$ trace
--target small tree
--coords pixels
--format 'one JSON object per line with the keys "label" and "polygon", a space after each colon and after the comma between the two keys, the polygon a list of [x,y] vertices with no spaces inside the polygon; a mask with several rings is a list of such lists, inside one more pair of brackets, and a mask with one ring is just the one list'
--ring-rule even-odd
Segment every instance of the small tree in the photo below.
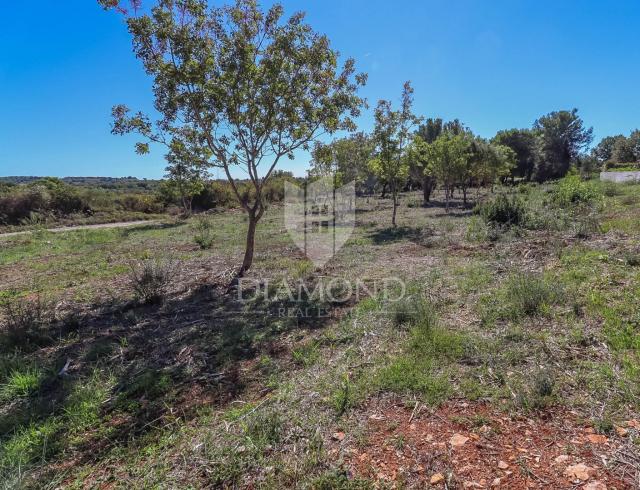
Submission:
{"label": "small tree", "polygon": [[420,175],[422,182],[423,200],[426,205],[430,200],[431,194],[436,185],[436,179],[434,174],[430,171],[430,167],[426,158],[426,145],[433,143],[442,133],[444,129],[443,120],[439,118],[428,118],[424,123],[419,126],[413,141],[410,158],[412,167],[416,169],[416,173]]}
{"label": "small tree", "polygon": [[445,190],[445,206],[447,213],[449,210],[449,206],[454,186],[465,172],[465,168],[469,155],[469,143],[467,137],[462,134],[455,135],[446,131],[431,144],[427,145],[426,150],[426,161],[429,161],[430,170],[442,184]]}
{"label": "small tree", "polygon": [[180,159],[177,155],[170,153],[167,158],[169,164],[166,168],[166,190],[175,195],[179,199],[182,206],[184,214],[188,217],[192,212],[192,205],[194,196],[201,192],[204,188],[204,182],[207,177],[206,170],[200,166],[194,165],[194,163]]}
{"label": "small tree", "polygon": [[391,102],[386,100],[380,100],[375,111],[375,125],[372,137],[375,148],[374,158],[370,162],[370,168],[378,178],[386,183],[390,188],[393,203],[392,224],[395,228],[398,202],[398,194],[409,173],[409,162],[406,156],[406,151],[410,141],[410,128],[419,120],[410,112],[413,100],[413,89],[408,81],[404,84],[402,96],[401,109],[397,111],[392,110]]}
{"label": "small tree", "polygon": [[365,134],[361,132],[348,137],[337,139],[330,143],[316,142],[312,151],[311,167],[309,171],[309,176],[318,176],[336,174],[336,183],[342,185],[355,180],[356,192],[362,192],[362,187],[370,189],[375,178],[368,165],[373,151],[371,139]]}
{"label": "small tree", "polygon": [[[221,168],[249,219],[244,257],[238,275],[242,274],[252,266],[256,227],[265,210],[264,188],[281,159],[294,157],[296,149],[309,149],[310,143],[321,133],[355,129],[354,118],[358,116],[363,100],[356,95],[358,87],[365,84],[366,74],[355,75],[354,61],[349,59],[338,69],[338,53],[331,48],[327,37],[317,33],[304,21],[304,13],[297,13],[283,22],[283,7],[277,3],[264,13],[255,0],[237,0],[233,6],[210,7],[206,0],[158,0],[149,13],[138,17],[124,11],[117,0],[99,0],[106,7],[118,8],[125,13],[136,57],[141,60],[147,73],[153,78],[155,107],[161,118],[155,124],[142,113],[131,115],[126,105],[114,108],[115,120],[113,130],[114,134],[137,133],[146,139],[136,147],[141,154],[149,151],[149,142],[162,143],[171,149],[178,147],[195,165]],[[251,192],[241,192],[232,171],[237,167],[248,176]]]}

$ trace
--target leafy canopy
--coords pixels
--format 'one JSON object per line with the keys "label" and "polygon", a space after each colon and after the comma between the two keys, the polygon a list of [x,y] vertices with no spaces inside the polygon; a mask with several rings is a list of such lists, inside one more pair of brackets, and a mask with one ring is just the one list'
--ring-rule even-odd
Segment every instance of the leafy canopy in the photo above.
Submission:
{"label": "leafy canopy", "polygon": [[[292,158],[298,148],[308,149],[311,141],[321,133],[355,129],[354,118],[359,115],[363,100],[356,95],[357,88],[367,80],[364,74],[355,75],[354,61],[349,59],[338,69],[339,54],[331,48],[327,37],[317,33],[304,21],[304,13],[297,13],[283,21],[283,7],[277,3],[264,13],[255,0],[237,0],[233,6],[209,7],[205,0],[159,0],[148,15],[127,18],[135,53],[153,80],[155,108],[162,117],[154,123],[143,113],[133,113],[124,105],[115,106],[113,133],[120,134],[132,132],[142,135],[145,140],[137,145],[137,152],[147,153],[150,142],[162,143],[169,149],[168,158],[202,167],[219,167],[223,169],[243,207],[250,213],[260,216],[263,210],[262,187],[282,157]],[[255,200],[250,202],[239,194],[229,169],[237,165],[246,172],[255,188]]]}

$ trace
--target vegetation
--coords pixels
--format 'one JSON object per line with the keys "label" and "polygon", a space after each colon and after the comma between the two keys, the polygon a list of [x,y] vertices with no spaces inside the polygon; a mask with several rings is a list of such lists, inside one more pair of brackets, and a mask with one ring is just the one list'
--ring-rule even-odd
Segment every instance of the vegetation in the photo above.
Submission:
{"label": "vegetation", "polygon": [[[314,489],[532,487],[631,488],[640,481],[640,183],[614,184],[590,179],[596,169],[636,168],[640,133],[605,138],[587,155],[594,134],[574,109],[555,111],[536,119],[531,128],[499,131],[492,139],[481,138],[459,120],[423,119],[413,113],[413,87],[405,82],[399,109],[386,99],[377,102],[372,133],[353,132],[365,101],[357,94],[367,77],[356,73],[353,59],[339,67],[339,53],[297,13],[287,19],[278,3],[263,11],[254,0],[213,8],[204,0],[160,0],[143,9],[139,1],[98,0],[101,5],[124,14],[137,57],[152,80],[157,122],[120,104],[113,109],[113,134],[140,134],[135,150],[143,155],[159,144],[166,146],[166,179],[159,181],[35,178],[10,178],[0,182],[0,225],[25,231],[0,235],[0,483],[3,488],[310,488]],[[299,248],[287,231],[284,185],[333,174],[335,187],[356,182],[353,229],[324,266],[305,256],[307,242],[328,231],[331,218],[323,218]],[[47,230],[45,225],[142,218],[155,218],[135,226]],[[312,150],[312,163],[306,180],[277,168],[298,150]],[[325,210],[305,208],[305,217],[323,215]],[[221,169],[225,180],[212,180],[210,169]]]}
{"label": "vegetation", "polygon": [[[398,220],[413,225],[392,231],[382,224],[393,208],[390,200],[367,196],[357,199],[358,224],[353,235],[331,263],[331,277],[403,276],[406,295],[394,302],[400,289],[332,304],[307,296],[303,307],[347,311],[340,317],[276,313],[301,306],[283,290],[275,296],[229,293],[225,273],[243,253],[242,214],[230,211],[124,230],[44,231],[4,239],[0,254],[2,293],[0,372],[1,437],[0,466],[3,481],[18,486],[97,484],[104,478],[123,478],[140,485],[242,486],[254,482],[290,487],[334,484],[345,469],[331,451],[341,443],[348,447],[375,436],[377,411],[406,404],[415,424],[431,417],[420,405],[446,410],[451,399],[466,400],[464,423],[476,428],[491,423],[473,410],[480,406],[497,407],[502,418],[547,421],[567,407],[595,428],[620,427],[638,415],[639,347],[632,323],[639,313],[634,296],[638,288],[637,245],[637,185],[608,186],[572,175],[558,183],[481,189],[478,216],[466,214],[461,193],[451,196],[450,214],[444,213],[444,192],[436,188],[430,208],[408,206],[422,195],[417,192],[399,192]],[[317,271],[297,255],[282,228],[282,207],[269,207],[257,238],[256,263],[249,278],[264,280],[277,292],[283,281],[305,281],[308,287],[328,270]],[[574,225],[588,203],[601,230],[576,241]],[[201,231],[199,220],[216,233],[214,247],[202,249],[195,241]],[[360,473],[349,484],[376,485],[377,476]],[[413,447],[409,433],[392,439],[396,447]],[[467,231],[473,225],[494,230],[471,237]]]}
{"label": "vegetation", "polygon": [[[358,115],[363,102],[356,94],[357,88],[365,83],[366,75],[355,75],[354,60],[347,60],[340,71],[337,66],[337,54],[330,46],[327,38],[316,33],[304,21],[304,13],[298,13],[283,22],[283,7],[277,4],[264,13],[253,0],[239,0],[231,7],[209,8],[207,1],[179,2],[160,0],[149,14],[127,17],[127,25],[133,38],[134,52],[154,81],[155,108],[163,117],[155,126],[142,112],[132,115],[125,105],[114,106],[113,134],[138,133],[146,140],[136,145],[136,152],[147,153],[151,143],[166,145],[171,169],[189,164],[197,170],[217,167],[223,170],[239,203],[248,216],[245,254],[239,272],[240,276],[252,266],[257,223],[265,212],[264,189],[281,158],[292,158],[296,149],[307,149],[319,133],[356,129],[352,118]],[[230,170],[237,166],[248,174],[251,192],[242,195]],[[115,3],[103,2],[106,7],[113,7]]]}

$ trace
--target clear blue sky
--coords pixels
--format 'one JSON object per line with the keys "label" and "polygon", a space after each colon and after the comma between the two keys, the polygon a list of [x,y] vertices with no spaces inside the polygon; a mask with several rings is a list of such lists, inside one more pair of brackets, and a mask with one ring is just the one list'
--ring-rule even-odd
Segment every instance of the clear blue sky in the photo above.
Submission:
{"label": "clear blue sky", "polygon": [[[640,127],[640,2],[636,0],[605,1],[477,0],[428,1],[424,0],[284,0],[286,11],[305,10],[314,29],[326,33],[342,54],[355,57],[360,70],[369,72],[369,82],[363,93],[373,106],[379,98],[398,99],[403,81],[411,80],[415,89],[415,110],[420,115],[460,119],[483,137],[491,137],[500,128],[529,127],[538,116],[554,110],[578,107],[586,123],[594,127],[596,138]],[[112,136],[109,132],[111,106],[122,102],[135,109],[150,110],[152,102],[149,82],[131,51],[130,39],[120,16],[102,11],[93,0],[4,2],[0,23],[0,175],[107,176],[133,176],[155,178],[163,175],[164,164],[161,151],[142,157],[133,154],[133,138]],[[303,175],[309,156],[302,153],[284,167]],[[361,119],[362,130],[371,129],[371,110]]]}

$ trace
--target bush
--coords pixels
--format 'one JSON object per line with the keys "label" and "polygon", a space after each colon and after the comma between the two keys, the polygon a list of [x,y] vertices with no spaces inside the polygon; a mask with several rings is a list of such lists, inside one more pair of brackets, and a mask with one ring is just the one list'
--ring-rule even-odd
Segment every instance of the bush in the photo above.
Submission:
{"label": "bush", "polygon": [[558,204],[562,206],[566,206],[578,204],[586,204],[597,203],[602,200],[602,193],[593,183],[582,181],[580,177],[576,175],[568,175],[559,181],[557,186],[554,191],[553,196],[553,200]]}
{"label": "bush", "polygon": [[488,224],[504,226],[522,226],[526,218],[526,213],[524,203],[519,197],[515,196],[511,197],[505,194],[500,194],[494,199],[482,204],[477,207],[476,211]]}
{"label": "bush", "polygon": [[3,307],[4,328],[2,334],[1,344],[5,350],[15,349],[27,351],[50,344],[51,340],[49,329],[52,319],[47,306],[38,298],[34,300],[19,299],[6,303]]}
{"label": "bush", "polygon": [[536,316],[544,313],[545,308],[557,302],[560,297],[560,290],[554,285],[540,276],[533,274],[521,273],[510,276],[505,287],[505,298],[507,302],[507,316],[513,319],[515,319],[525,316]]}
{"label": "bush", "polygon": [[154,259],[147,259],[132,265],[130,273],[130,279],[133,290],[141,302],[148,304],[160,303],[164,300],[175,269],[173,262],[168,260]]}
{"label": "bush", "polygon": [[122,209],[126,211],[141,212],[147,214],[157,214],[163,212],[163,206],[153,195],[148,195],[128,194],[116,201]]}
{"label": "bush", "polygon": [[201,249],[208,249],[212,247],[214,242],[214,238],[213,229],[214,225],[210,217],[206,215],[197,215],[193,227],[195,232],[194,237],[195,244],[198,244]]}
{"label": "bush", "polygon": [[231,187],[227,182],[219,181],[211,181],[206,184],[200,192],[193,197],[192,204],[194,209],[201,210],[207,210],[217,208],[229,208],[237,205],[238,203]]}

